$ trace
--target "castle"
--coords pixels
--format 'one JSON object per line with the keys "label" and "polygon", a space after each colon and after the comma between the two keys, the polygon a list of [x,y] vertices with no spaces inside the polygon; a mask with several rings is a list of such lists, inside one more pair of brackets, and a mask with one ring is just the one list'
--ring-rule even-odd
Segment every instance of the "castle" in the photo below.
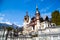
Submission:
{"label": "castle", "polygon": [[24,16],[24,20],[23,27],[24,25],[23,30],[23,34],[28,34],[32,32],[36,32],[40,29],[45,29],[47,27],[52,27],[54,25],[55,27],[55,24],[50,22],[51,21],[47,18],[49,17],[47,16],[43,19],[40,15],[40,13],[37,6],[36,5],[36,9],[35,16],[30,19],[29,14],[28,16],[28,12],[26,12],[26,16]]}
{"label": "castle", "polygon": [[[47,15],[44,19],[40,16],[40,12],[39,11],[37,6],[36,9],[35,16],[31,18],[29,17],[28,12],[26,12],[26,16],[24,16],[23,30],[21,33],[20,31],[16,33],[15,34],[14,29],[10,31],[10,32],[8,36],[8,37],[6,37],[7,33],[7,30],[2,29],[1,31],[0,29],[0,37],[1,35],[5,34],[4,35],[4,37],[2,37],[2,39],[1,38],[1,37],[0,38],[0,40],[2,40],[3,38],[5,40],[7,38],[7,40],[60,40],[60,26],[56,26],[56,24],[51,22],[48,18],[48,17]],[[14,34],[17,35],[19,36],[14,36]],[[11,32],[12,34],[11,36],[10,34]],[[5,30],[5,33],[4,32]]]}

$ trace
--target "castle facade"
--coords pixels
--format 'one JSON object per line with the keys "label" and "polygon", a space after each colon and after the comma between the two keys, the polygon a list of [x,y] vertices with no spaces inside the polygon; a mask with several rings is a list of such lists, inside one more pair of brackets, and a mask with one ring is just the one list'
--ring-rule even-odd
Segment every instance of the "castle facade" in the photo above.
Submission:
{"label": "castle facade", "polygon": [[38,9],[38,7],[36,7],[36,9],[35,16],[31,18],[29,17],[28,12],[26,12],[26,16],[24,16],[24,18],[23,29],[23,31],[24,29],[23,34],[28,34],[32,32],[36,32],[40,29],[46,29],[46,27],[52,27],[53,25],[56,26],[53,22],[52,24],[51,22],[48,18],[48,17],[47,15],[44,19],[42,18]]}

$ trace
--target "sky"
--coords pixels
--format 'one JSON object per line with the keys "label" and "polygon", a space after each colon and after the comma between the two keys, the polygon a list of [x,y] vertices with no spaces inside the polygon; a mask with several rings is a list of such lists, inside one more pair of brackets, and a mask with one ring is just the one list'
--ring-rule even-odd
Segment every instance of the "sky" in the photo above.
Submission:
{"label": "sky", "polygon": [[60,0],[0,0],[0,22],[5,22],[11,24],[9,23],[13,23],[17,25],[23,25],[23,21],[25,14],[26,16],[26,11],[28,11],[28,13],[30,17],[30,18],[34,16],[35,16],[36,6],[37,5],[40,12],[41,17],[43,17],[47,15],[50,19],[51,17],[51,13],[56,10],[59,10],[60,12]]}

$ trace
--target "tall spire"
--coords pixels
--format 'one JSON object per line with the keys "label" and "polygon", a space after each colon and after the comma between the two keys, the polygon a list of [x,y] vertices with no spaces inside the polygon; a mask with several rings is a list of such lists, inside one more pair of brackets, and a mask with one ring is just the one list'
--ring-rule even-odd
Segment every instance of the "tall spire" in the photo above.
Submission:
{"label": "tall spire", "polygon": [[38,8],[37,4],[36,7],[37,8]]}
{"label": "tall spire", "polygon": [[38,9],[38,6],[36,4],[36,15],[39,14],[40,16],[40,13]]}
{"label": "tall spire", "polygon": [[26,11],[26,16],[28,16],[28,11]]}
{"label": "tall spire", "polygon": [[36,13],[39,13],[37,4],[36,7]]}
{"label": "tall spire", "polygon": [[36,4],[36,11],[38,11],[38,6]]}

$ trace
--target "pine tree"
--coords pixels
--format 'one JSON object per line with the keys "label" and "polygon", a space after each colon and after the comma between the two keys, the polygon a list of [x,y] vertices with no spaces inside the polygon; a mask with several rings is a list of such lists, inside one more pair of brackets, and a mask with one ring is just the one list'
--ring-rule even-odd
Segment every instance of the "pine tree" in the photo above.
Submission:
{"label": "pine tree", "polygon": [[59,11],[55,10],[57,11],[52,12],[52,16],[51,14],[52,18],[52,23],[55,23],[57,26],[59,22],[58,19],[59,21]]}
{"label": "pine tree", "polygon": [[60,13],[57,19],[57,25],[60,25]]}

